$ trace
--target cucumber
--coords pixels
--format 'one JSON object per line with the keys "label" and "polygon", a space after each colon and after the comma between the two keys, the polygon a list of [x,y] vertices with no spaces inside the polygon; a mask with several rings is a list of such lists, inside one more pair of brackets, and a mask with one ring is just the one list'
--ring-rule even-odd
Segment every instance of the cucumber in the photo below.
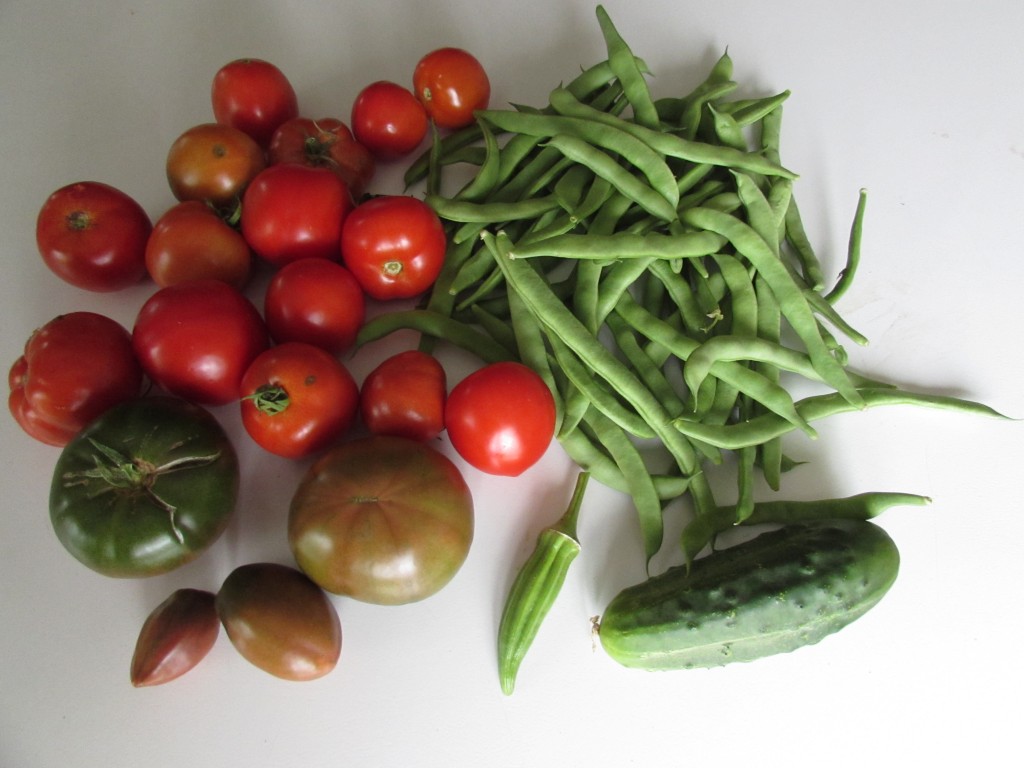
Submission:
{"label": "cucumber", "polygon": [[621,591],[608,605],[597,627],[601,644],[612,659],[627,667],[651,670],[667,670],[714,667],[792,651],[815,643],[859,618],[882,598],[894,582],[899,568],[899,552],[887,533],[872,522],[856,520],[828,520],[784,526],[694,561],[689,572],[683,564]]}

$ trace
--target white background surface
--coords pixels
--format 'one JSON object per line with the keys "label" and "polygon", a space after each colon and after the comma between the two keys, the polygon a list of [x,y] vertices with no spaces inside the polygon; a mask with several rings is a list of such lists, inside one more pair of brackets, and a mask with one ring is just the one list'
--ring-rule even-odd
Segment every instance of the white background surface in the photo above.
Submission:
{"label": "white background surface", "polygon": [[[663,766],[715,761],[713,765],[840,765],[967,760],[1018,748],[1021,618],[1024,426],[933,411],[884,409],[822,421],[818,443],[793,438],[789,453],[812,462],[785,478],[785,495],[811,498],[877,490],[901,490],[935,497],[929,508],[892,510],[879,521],[901,546],[903,572],[888,597],[866,617],[816,646],[751,664],[691,673],[648,674],[619,668],[591,644],[590,620],[618,590],[643,575],[639,541],[626,499],[592,484],[580,526],[584,551],[525,663],[513,698],[499,693],[493,647],[500,605],[512,574],[540,528],[559,515],[575,472],[556,444],[542,463],[518,479],[489,478],[467,469],[477,505],[477,537],[466,565],[445,591],[417,605],[385,609],[336,599],[346,642],[337,670],[319,682],[280,682],[243,661],[223,634],[201,667],[165,687],[135,691],[127,680],[137,630],[151,609],[178,586],[214,589],[233,567],[258,560],[290,561],[283,531],[287,504],[302,466],[262,454],[246,443],[231,407],[216,411],[237,437],[247,483],[231,530],[201,560],[172,574],[145,581],[115,581],[88,572],[60,548],[49,525],[45,500],[58,450],[29,440],[6,415],[0,422],[3,512],[0,516],[0,764],[6,768],[122,766]],[[839,269],[858,188],[870,190],[862,272],[839,309],[873,343],[851,352],[859,369],[921,389],[972,397],[1014,416],[1024,416],[1024,204],[1024,61],[1019,46],[1024,7],[1018,2],[851,3],[610,0],[606,5],[624,38],[653,68],[655,95],[683,95],[728,45],[743,96],[792,89],[783,128],[783,161],[801,174],[796,194],[829,274]],[[103,311],[130,327],[151,285],[112,295],[88,294],[53,278],[34,251],[34,216],[50,191],[76,180],[101,179],[134,195],[154,218],[173,202],[162,173],[166,149],[184,129],[211,118],[208,83],[219,66],[242,55],[268,58],[289,75],[306,116],[346,118],[360,87],[377,78],[408,82],[419,55],[446,44],[477,52],[492,76],[494,102],[541,103],[549,89],[605,56],[591,2],[371,2],[111,1],[88,3],[5,0],[0,5],[0,267],[0,359],[12,364],[30,332],[62,311]],[[376,347],[349,362],[359,378],[386,352]],[[375,191],[393,191],[396,174],[384,171]],[[667,563],[681,518],[669,520]],[[465,361],[451,357],[454,380]]]}

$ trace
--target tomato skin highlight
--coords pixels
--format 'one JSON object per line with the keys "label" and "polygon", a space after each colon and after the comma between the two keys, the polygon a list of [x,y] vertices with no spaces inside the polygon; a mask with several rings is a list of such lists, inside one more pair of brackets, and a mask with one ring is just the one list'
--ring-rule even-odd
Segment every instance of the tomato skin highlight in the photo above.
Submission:
{"label": "tomato skin highlight", "polygon": [[267,673],[288,681],[307,681],[323,677],[334,669],[340,656],[342,644],[342,628],[336,611],[325,593],[306,576],[294,568],[276,563],[250,563],[234,569],[223,582],[216,596],[217,613],[232,644],[247,661]]}
{"label": "tomato skin highlight", "polygon": [[470,490],[457,466],[441,452],[425,444],[399,437],[372,436],[343,443],[321,456],[306,472],[291,501],[288,522],[288,541],[300,569],[325,590],[365,602],[383,605],[400,605],[426,599],[448,584],[464,563],[470,549],[474,529],[473,502]]}
{"label": "tomato skin highlight", "polygon": [[453,47],[435,49],[420,59],[413,73],[414,93],[436,125],[442,128],[455,129],[467,126],[474,122],[474,111],[486,109],[489,103],[491,90],[489,79],[479,60],[467,51]]}
{"label": "tomato skin highlight", "polygon": [[310,343],[336,355],[346,352],[353,347],[358,332],[365,320],[366,302],[362,288],[348,269],[338,262],[318,258],[305,258],[285,264],[272,276],[264,295],[264,318],[272,338],[278,343],[293,341]]}
{"label": "tomato skin highlight", "polygon": [[288,79],[277,66],[264,60],[253,58],[241,58],[227,63],[215,74],[211,87],[211,99],[214,116],[217,122],[237,129],[249,135],[261,147],[268,146],[275,130],[284,122],[298,116],[298,99],[293,87]]}
{"label": "tomato skin highlight", "polygon": [[289,342],[269,348],[254,359],[242,379],[240,389],[242,423],[251,438],[267,451],[283,457],[297,459],[317,453],[336,443],[354,424],[358,405],[358,386],[349,371],[334,357],[318,347],[298,342]]}
{"label": "tomato skin highlight", "polygon": [[229,126],[215,123],[205,123],[189,128],[172,143],[166,158],[166,175],[172,193],[178,201],[193,200],[207,203],[219,209],[234,210],[247,186],[266,165],[263,150],[245,133]]}
{"label": "tomato skin highlight", "polygon": [[360,393],[360,411],[364,425],[372,434],[398,436],[422,442],[437,438],[444,429],[444,410],[447,393],[446,374],[440,362],[429,354],[414,349],[398,353],[386,359],[368,374],[363,382]]}
{"label": "tomato skin highlight", "polygon": [[268,148],[269,164],[292,163],[328,168],[338,174],[346,184],[355,200],[362,196],[375,174],[376,164],[372,153],[355,139],[350,129],[342,121],[332,118],[313,119],[302,117],[297,117],[283,123],[275,132]]}
{"label": "tomato skin highlight", "polygon": [[446,430],[453,446],[459,455],[474,467],[489,474],[505,476],[518,476],[531,467],[542,457],[553,439],[556,420],[556,406],[551,392],[540,376],[527,366],[514,362],[500,362],[487,365],[470,374],[456,385],[449,394],[445,412]]}
{"label": "tomato skin highlight", "polygon": [[343,227],[340,244],[342,260],[368,295],[377,300],[405,299],[418,296],[433,285],[443,265],[447,247],[447,239],[440,218],[424,201],[407,195],[383,195],[363,202],[352,211]]}
{"label": "tomato skin highlight", "polygon": [[50,520],[59,541],[79,562],[100,574],[118,578],[139,578],[166,573],[196,559],[222,535],[230,520],[238,498],[240,471],[233,445],[218,421],[204,408],[173,397],[147,396],[118,404],[93,421],[65,446],[55,466],[50,491]]}
{"label": "tomato skin highlight", "polygon": [[54,318],[32,334],[27,341],[23,353],[10,368],[8,407],[16,421],[30,437],[53,446],[64,446],[89,423],[113,406],[140,395],[144,372],[134,353],[129,332],[117,322],[103,315],[90,312],[73,312]]}
{"label": "tomato skin highlight", "polygon": [[264,322],[255,306],[239,291],[226,283],[216,280],[193,280],[162,288],[148,299],[139,312],[132,333],[132,346],[144,370],[154,382],[171,394],[205,405],[223,405],[236,400],[241,379],[252,360],[269,346],[269,339]]}
{"label": "tomato skin highlight", "polygon": [[202,202],[193,200],[182,202],[169,209],[158,219],[146,244],[145,257],[147,272],[159,288],[189,280],[204,279],[218,279],[240,289],[246,285],[250,276],[252,260],[251,249],[238,231],[230,226],[213,208]]}
{"label": "tomato skin highlight", "polygon": [[242,201],[241,232],[256,254],[272,266],[279,267],[302,258],[323,258],[340,261],[340,239],[343,225],[354,205],[350,192],[339,176],[328,169],[291,164],[271,165],[258,174],[246,190]]}
{"label": "tomato skin highlight", "polygon": [[152,226],[151,220],[141,205],[123,191],[102,182],[82,181],[62,187],[51,194],[40,209],[36,222],[36,241],[38,250],[46,266],[59,278],[74,286],[96,292],[112,292],[137,284],[146,276],[144,251]]}
{"label": "tomato skin highlight", "polygon": [[357,96],[351,110],[351,129],[357,141],[368,149],[376,158],[387,161],[402,158],[415,150],[423,143],[429,128],[429,120],[426,110],[411,91],[392,81],[380,80],[367,85]]}

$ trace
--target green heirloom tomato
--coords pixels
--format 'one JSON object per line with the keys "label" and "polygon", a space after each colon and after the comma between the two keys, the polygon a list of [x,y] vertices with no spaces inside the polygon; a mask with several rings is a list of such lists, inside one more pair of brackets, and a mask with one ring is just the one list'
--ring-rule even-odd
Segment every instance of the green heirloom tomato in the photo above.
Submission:
{"label": "green heirloom tomato", "polygon": [[289,543],[299,567],[325,590],[370,603],[394,605],[418,601],[437,592],[450,581],[466,559],[473,536],[474,521],[472,495],[459,470],[445,455],[425,444],[403,437],[374,436],[344,443],[320,457],[301,481],[291,503],[288,526]]}
{"label": "green heirloom tomato", "polygon": [[168,572],[196,558],[223,533],[235,508],[239,486],[239,468],[236,453],[223,428],[209,412],[196,405],[171,397],[142,397],[115,406],[83,429],[63,450],[55,467],[50,496],[50,517],[58,539],[73,556],[93,570],[112,577],[142,577]]}

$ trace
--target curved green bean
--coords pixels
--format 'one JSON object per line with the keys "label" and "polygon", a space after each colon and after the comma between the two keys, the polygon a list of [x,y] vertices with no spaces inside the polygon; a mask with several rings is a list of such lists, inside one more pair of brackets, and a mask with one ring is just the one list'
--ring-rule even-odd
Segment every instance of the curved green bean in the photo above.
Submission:
{"label": "curved green bean", "polygon": [[663,502],[642,454],[637,445],[622,428],[615,424],[594,408],[590,408],[584,415],[583,421],[592,431],[598,441],[607,451],[621,471],[637,515],[647,564],[662,547],[664,536]]}
{"label": "curved green bean", "polygon": [[554,357],[564,374],[587,398],[593,408],[600,412],[612,422],[635,437],[644,438],[654,438],[655,433],[651,426],[638,415],[625,407],[612,391],[601,385],[600,380],[595,379],[588,368],[561,340],[556,334],[549,333],[548,337]]}
{"label": "curved green bean", "polygon": [[713,103],[707,103],[706,108],[711,118],[712,131],[723,147],[730,147],[742,152],[748,151],[747,139],[742,127],[731,114],[716,109]]}
{"label": "curved green bean", "polygon": [[752,125],[760,122],[769,114],[782,105],[790,97],[791,93],[788,89],[774,95],[766,97],[749,99],[740,99],[730,102],[725,102],[719,105],[719,110],[728,112],[739,125],[744,126]]}
{"label": "curved green bean", "polygon": [[[550,93],[550,100],[555,109],[564,116],[583,119],[604,124],[630,134],[664,156],[712,167],[734,168],[760,174],[795,179],[797,175],[762,154],[690,139],[660,130],[649,128],[597,110],[573,98],[567,89],[557,88]],[[677,188],[681,186],[681,178],[677,180]],[[692,171],[696,173],[707,173],[707,171]]]}
{"label": "curved green bean", "polygon": [[697,346],[687,359],[683,371],[685,381],[694,397],[705,379],[710,373],[716,362],[725,361],[749,361],[767,364],[782,370],[798,374],[810,380],[821,381],[821,377],[806,354],[765,338],[728,334],[711,337]]}
{"label": "curved green bean", "polygon": [[547,139],[547,146],[558,150],[569,160],[585,165],[598,175],[606,179],[621,193],[636,203],[653,216],[666,221],[671,221],[677,218],[675,201],[668,199],[665,195],[640,181],[637,177],[631,174],[610,155],[596,148],[591,144],[575,136],[564,134],[558,134]]}
{"label": "curved green bean", "polygon": [[617,155],[644,175],[654,189],[673,205],[678,204],[679,193],[675,176],[661,155],[644,142],[614,123],[567,116],[519,112],[508,110],[486,110],[479,113],[481,118],[502,130],[544,138],[549,138],[562,135],[573,137]]}
{"label": "curved green bean", "polygon": [[414,309],[385,313],[372,318],[364,324],[357,335],[356,344],[357,348],[402,330],[413,330],[451,343],[475,355],[484,362],[496,362],[516,359],[515,354],[475,327],[459,321],[439,312],[423,309]]}
{"label": "curved green bean", "polygon": [[865,520],[871,519],[896,506],[925,506],[931,503],[931,497],[899,492],[867,492],[847,497],[812,500],[775,500],[755,502],[747,517],[740,517],[736,505],[722,506],[707,515],[694,519],[683,528],[680,544],[688,564],[692,562],[700,552],[720,534],[739,525],[784,525],[793,523],[840,519]]}
{"label": "curved green bean", "polygon": [[[485,153],[484,158],[475,176],[455,195],[456,199],[475,202],[485,199],[497,186],[501,178],[501,154],[498,141],[494,132],[486,122],[478,120],[484,144]],[[427,191],[435,196],[438,190],[432,189]]]}
{"label": "curved green bean", "polygon": [[559,207],[559,200],[553,195],[535,198],[529,198],[512,202],[473,202],[466,200],[458,200],[438,195],[427,195],[424,200],[441,218],[453,222],[480,224],[504,223],[517,220],[534,219]]}
{"label": "curved green bean", "polygon": [[[802,429],[810,435],[815,434],[805,418],[798,412],[788,391],[756,371],[730,361],[718,361],[711,367],[714,376],[739,390],[763,405],[792,426]],[[652,315],[637,304],[627,293],[623,295],[616,308],[623,318],[641,333],[671,350],[674,355],[685,362],[701,343],[677,332],[663,320]],[[698,434],[686,433],[698,440],[702,439]],[[681,421],[683,417],[675,419],[674,423]]]}
{"label": "curved green bean", "polygon": [[776,257],[771,248],[749,225],[735,217],[708,208],[693,208],[681,212],[682,220],[692,226],[709,229],[728,238],[737,251],[746,258],[763,277],[775,295],[783,315],[807,349],[810,358],[824,380],[852,404],[861,406],[861,397],[846,371],[833,356],[821,337],[816,320],[805,296],[782,261]]}
{"label": "curved green bean", "polygon": [[861,189],[859,195],[856,211],[849,238],[846,266],[841,272],[838,280],[830,292],[826,294],[824,298],[829,304],[833,304],[845,295],[852,283],[860,262],[860,257],[864,218],[867,199],[867,193],[865,189]]}
{"label": "curved green bean", "polygon": [[518,259],[548,256],[584,260],[612,260],[651,257],[662,259],[696,258],[716,253],[726,241],[725,237],[706,231],[672,234],[653,232],[638,234],[625,232],[603,235],[590,232],[584,234],[570,233],[525,244],[516,243],[509,254],[510,258]]}
{"label": "curved green bean", "polygon": [[616,77],[622,84],[625,96],[631,106],[637,123],[652,128],[658,128],[660,120],[642,71],[632,51],[616,29],[609,15],[602,6],[598,4],[596,11],[600,28],[606,44],[609,66]]}
{"label": "curved green bean", "polygon": [[[626,495],[630,495],[630,488],[621,469],[604,450],[596,445],[594,438],[588,435],[578,426],[558,432],[558,440],[572,460],[591,475],[594,479],[609,488]],[[666,502],[676,499],[688,492],[689,480],[679,475],[651,474],[651,480],[660,499]]]}
{"label": "curved green bean", "polygon": [[[702,440],[723,449],[732,450],[757,445],[767,440],[784,435],[793,430],[793,425],[775,414],[766,413],[741,423],[726,425],[707,425],[683,418],[676,419],[674,423],[681,432],[695,439]],[[858,391],[865,408],[901,405],[921,406],[1004,419],[1010,418],[988,406],[974,401],[948,396],[912,392],[896,388],[863,388]],[[854,405],[837,393],[810,396],[796,402],[796,410],[808,423],[832,416],[863,409]]]}

